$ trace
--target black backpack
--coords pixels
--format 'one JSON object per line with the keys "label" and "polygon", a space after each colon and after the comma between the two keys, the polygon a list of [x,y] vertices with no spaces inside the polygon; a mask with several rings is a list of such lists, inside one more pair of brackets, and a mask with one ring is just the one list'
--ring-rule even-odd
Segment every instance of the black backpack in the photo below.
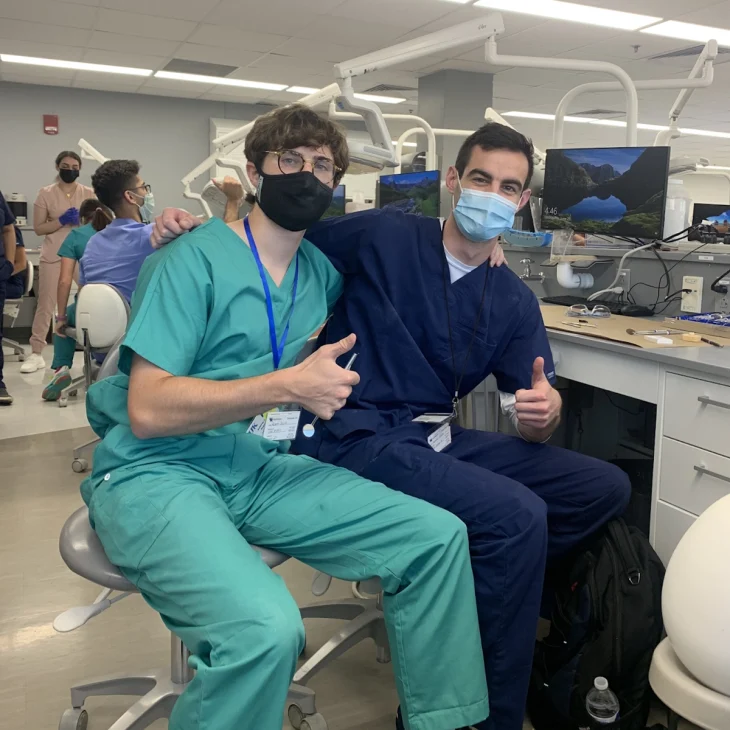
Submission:
{"label": "black backpack", "polygon": [[528,698],[528,710],[535,730],[576,730],[591,726],[585,708],[586,697],[597,676],[605,677],[620,702],[620,718],[607,727],[625,730],[641,730],[646,725],[651,699],[648,675],[653,652],[662,638],[661,591],[665,569],[643,533],[634,528],[628,528],[623,520],[614,520],[586,547],[552,575],[555,592],[550,632],[543,642],[537,642]]}

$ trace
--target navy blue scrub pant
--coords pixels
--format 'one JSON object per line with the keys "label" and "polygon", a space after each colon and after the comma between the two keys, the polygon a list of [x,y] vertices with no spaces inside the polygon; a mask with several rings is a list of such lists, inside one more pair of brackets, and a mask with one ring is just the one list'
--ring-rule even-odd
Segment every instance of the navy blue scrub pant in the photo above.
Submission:
{"label": "navy blue scrub pant", "polygon": [[[7,280],[2,280],[2,276],[6,273],[9,275],[12,271],[12,265],[8,264],[4,258],[0,258],[0,341],[2,340],[3,332],[3,310],[6,299],[11,299],[20,298],[23,293],[23,288]],[[4,356],[2,347],[0,344],[0,389],[5,387],[3,378]],[[5,270],[9,267],[8,271]]]}
{"label": "navy blue scrub pant", "polygon": [[559,448],[527,443],[519,438],[453,427],[453,443],[439,454],[426,444],[427,428],[422,424],[411,424],[365,439],[328,444],[320,442],[317,456],[454,513],[466,524],[469,537],[490,701],[490,718],[478,726],[479,730],[518,730],[522,728],[546,565],[569,552],[607,522],[621,514],[628,504],[631,487],[627,476],[614,465]]}

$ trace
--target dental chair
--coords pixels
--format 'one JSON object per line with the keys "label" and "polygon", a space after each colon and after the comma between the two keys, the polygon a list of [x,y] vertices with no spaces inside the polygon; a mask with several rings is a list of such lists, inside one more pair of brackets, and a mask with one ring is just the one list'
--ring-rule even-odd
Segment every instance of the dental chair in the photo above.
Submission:
{"label": "dental chair", "polygon": [[[360,583],[361,590],[374,596],[318,602],[299,608],[303,619],[340,619],[348,622],[331,639],[302,664],[295,674],[287,699],[287,717],[295,730],[327,730],[326,720],[316,709],[315,692],[306,685],[318,672],[352,647],[369,638],[376,642],[376,660],[385,664],[391,660],[382,608],[382,589],[378,578]],[[183,692],[193,673],[188,664],[189,652],[178,637],[171,633],[171,662],[169,668],[130,675],[105,677],[89,681],[71,688],[71,707],[64,712],[59,723],[59,730],[85,730],[89,719],[83,703],[91,696],[128,695],[141,696],[112,726],[109,730],[141,730],[159,719],[168,718],[176,700]],[[59,543],[61,556],[71,571],[102,587],[102,591],[92,604],[69,609],[57,617],[53,625],[55,630],[62,633],[75,630],[119,601],[138,591],[107,558],[100,542],[89,522],[87,507],[82,507],[72,514],[63,527]],[[100,380],[117,372],[121,339],[110,349],[96,377]],[[272,570],[288,560],[287,556],[272,550],[253,546]],[[332,577],[316,572],[311,589],[316,596],[324,595],[331,583]],[[300,361],[312,353],[315,342],[313,338],[298,356]],[[77,316],[77,328],[89,327],[88,320]]]}
{"label": "dental chair", "polygon": [[[17,319],[23,299],[6,299],[2,315],[7,316],[11,321],[10,327],[12,327]],[[24,361],[26,356],[25,348],[17,342],[3,336],[0,346],[11,348],[20,362]],[[29,296],[34,284],[34,267],[31,261],[27,261],[26,271],[25,269],[26,279],[23,297]]]}
{"label": "dental chair", "polygon": [[[88,388],[99,377],[100,367],[94,356],[101,355],[108,357],[113,351],[115,360],[118,360],[118,346],[125,333],[129,317],[129,305],[121,293],[114,287],[108,284],[87,284],[80,290],[76,304],[76,328],[66,328],[67,335],[76,339],[83,348],[83,375],[73,379],[71,383],[62,390],[58,402],[60,407],[65,407],[68,403],[68,397],[76,395],[81,387]],[[81,473],[87,470],[89,465],[84,453],[95,446],[100,439],[96,438],[74,449],[72,467],[75,472]]]}

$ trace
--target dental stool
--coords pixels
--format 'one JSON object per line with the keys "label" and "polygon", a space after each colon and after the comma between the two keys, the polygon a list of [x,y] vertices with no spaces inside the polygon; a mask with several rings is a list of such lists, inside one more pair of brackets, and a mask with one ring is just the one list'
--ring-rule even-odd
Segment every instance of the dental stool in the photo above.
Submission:
{"label": "dental stool", "polygon": [[730,730],[730,584],[727,567],[730,562],[730,496],[725,496],[705,510],[685,534],[670,559],[663,586],[662,609],[668,636],[655,651],[649,675],[650,685],[659,698],[669,709],[669,730],[677,730],[680,717],[708,730]]}

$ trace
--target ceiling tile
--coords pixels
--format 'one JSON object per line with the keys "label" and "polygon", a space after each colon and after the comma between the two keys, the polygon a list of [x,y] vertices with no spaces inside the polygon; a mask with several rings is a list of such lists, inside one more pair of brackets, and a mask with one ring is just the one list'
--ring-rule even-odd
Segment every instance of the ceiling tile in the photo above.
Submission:
{"label": "ceiling tile", "polygon": [[14,64],[3,63],[0,66],[4,76],[7,74],[17,76],[32,77],[38,79],[46,78],[67,80],[70,81],[74,78],[76,71],[71,69],[64,69],[49,67],[25,66]]}
{"label": "ceiling tile", "polygon": [[[84,49],[80,47],[72,47],[24,40],[4,39],[1,44],[2,51],[7,54],[75,61],[80,61],[84,53]],[[12,64],[16,68],[22,68],[18,65]]]}
{"label": "ceiling tile", "polygon": [[356,22],[343,18],[331,16],[322,16],[292,34],[296,37],[308,39],[315,41],[323,40],[337,43],[341,45],[350,45],[361,46],[365,44],[376,43],[381,49],[394,43],[402,30],[387,23],[387,17],[382,18],[384,22],[360,21]]}
{"label": "ceiling tile", "polygon": [[219,0],[125,0],[121,2],[117,0],[100,0],[101,7],[112,9],[122,9],[128,12],[146,15],[194,21],[201,21],[217,5]]}
{"label": "ceiling tile", "polygon": [[672,19],[687,11],[688,4],[695,8],[700,8],[717,3],[719,0],[694,0],[690,3],[686,0],[640,0],[640,3],[635,0],[581,0],[581,4],[616,10],[640,13],[668,19]]}
{"label": "ceiling tile", "polygon": [[219,25],[201,24],[188,39],[188,42],[217,47],[222,47],[254,51],[267,52],[279,46],[287,40],[287,36],[266,33],[248,32],[234,27]]}
{"label": "ceiling tile", "polygon": [[276,53],[292,56],[299,58],[326,61],[332,64],[351,59],[369,52],[372,47],[364,46],[342,45],[319,40],[315,41],[301,38],[293,38],[287,40],[276,48]]}
{"label": "ceiling tile", "polygon": [[498,53],[505,54],[540,56],[554,56],[561,55],[570,50],[582,47],[590,48],[591,44],[604,41],[614,33],[605,29],[588,26],[581,26],[579,32],[572,24],[555,21],[548,21],[541,25],[498,40],[497,47]]}
{"label": "ceiling tile", "polygon": [[47,77],[41,77],[25,74],[4,73],[3,71],[1,80],[14,83],[54,86],[69,87],[73,83],[69,80]]}
{"label": "ceiling tile", "polygon": [[212,84],[176,80],[151,77],[144,80],[144,88],[149,88],[164,89],[172,91],[179,90],[189,92],[196,92],[200,95],[208,91],[218,87]]}
{"label": "ceiling tile", "polygon": [[347,0],[332,11],[331,15],[357,21],[371,21],[378,18],[387,18],[388,23],[406,29],[412,29],[416,24],[424,25],[442,18],[450,13],[454,8],[441,0],[377,0],[369,0],[365,3],[360,0]]}
{"label": "ceiling tile", "polygon": [[185,43],[176,50],[175,55],[176,58],[240,67],[248,65],[262,57],[262,53],[241,48],[237,49],[231,48],[218,48],[190,43]]}
{"label": "ceiling tile", "polygon": [[171,57],[180,44],[173,41],[147,38],[131,35],[125,35],[97,30],[92,32],[88,42],[90,48],[133,54],[151,55],[163,57]]}
{"label": "ceiling tile", "polygon": [[60,45],[84,47],[90,35],[90,30],[78,28],[61,28],[47,24],[14,20],[3,20],[0,24],[0,38],[16,40],[23,40]]}
{"label": "ceiling tile", "polygon": [[102,89],[107,88],[115,89],[119,88],[132,89],[138,88],[144,81],[143,77],[120,75],[112,75],[90,71],[77,71],[75,77],[75,85],[93,85],[92,88],[98,88]]}
{"label": "ceiling tile", "polygon": [[98,10],[98,16],[95,28],[99,30],[149,38],[177,41],[185,40],[195,28],[195,23],[185,20],[161,18],[150,16],[143,16],[130,12],[122,12],[103,8]]}
{"label": "ceiling tile", "polygon": [[159,56],[148,56],[137,54],[122,53],[114,51],[105,51],[97,49],[87,49],[84,54],[83,61],[88,63],[92,63],[158,70],[167,63],[167,59]]}
{"label": "ceiling tile", "polygon": [[257,31],[287,36],[295,35],[298,30],[311,24],[318,19],[318,14],[331,12],[343,0],[298,0],[294,3],[290,0],[267,0],[261,3],[243,2],[239,0],[222,0],[220,4],[207,16],[206,20],[210,23],[232,27],[237,27],[248,32]]}
{"label": "ceiling tile", "polygon": [[696,45],[694,42],[659,37],[646,34],[625,32],[603,41],[597,41],[588,46],[565,53],[569,57],[586,57],[598,60],[612,60],[612,58],[619,58],[633,61],[645,59],[652,56]]}
{"label": "ceiling tile", "polygon": [[23,20],[32,22],[42,18],[44,23],[57,26],[87,29],[92,27],[95,16],[95,11],[86,6],[80,4],[59,2],[55,0],[24,0],[20,2],[0,2],[0,18]]}
{"label": "ceiling tile", "polygon": [[[699,4],[695,2],[691,3],[692,10],[681,15],[677,15],[677,19],[683,22],[688,22],[720,28],[720,27],[730,29],[730,1],[726,0],[724,2],[709,4],[703,0]],[[688,4],[685,4],[684,10],[687,9]],[[701,7],[706,4],[708,7]]]}
{"label": "ceiling tile", "polygon": [[187,91],[179,89],[174,91],[157,87],[148,87],[146,84],[138,90],[137,93],[145,95],[149,95],[169,97],[180,98],[185,98],[194,99],[202,95],[201,89]]}
{"label": "ceiling tile", "polygon": [[280,70],[285,74],[289,72],[303,73],[307,75],[326,75],[330,72],[334,79],[334,69],[333,64],[325,61],[320,61],[312,59],[302,59],[289,56],[274,54],[269,54],[259,58],[249,67],[267,70]]}

